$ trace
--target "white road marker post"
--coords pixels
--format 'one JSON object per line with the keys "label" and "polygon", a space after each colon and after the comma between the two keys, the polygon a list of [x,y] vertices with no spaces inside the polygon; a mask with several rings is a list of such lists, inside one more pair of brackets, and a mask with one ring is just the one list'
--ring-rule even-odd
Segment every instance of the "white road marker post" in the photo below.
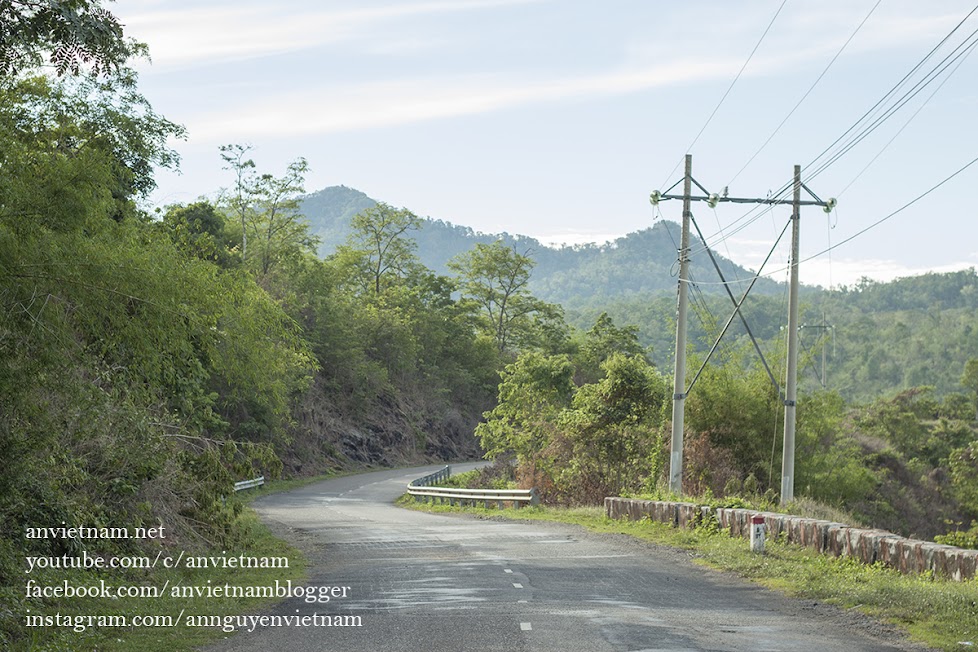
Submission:
{"label": "white road marker post", "polygon": [[751,551],[757,553],[763,553],[765,545],[765,521],[763,516],[756,515],[751,518],[751,532],[750,539]]}

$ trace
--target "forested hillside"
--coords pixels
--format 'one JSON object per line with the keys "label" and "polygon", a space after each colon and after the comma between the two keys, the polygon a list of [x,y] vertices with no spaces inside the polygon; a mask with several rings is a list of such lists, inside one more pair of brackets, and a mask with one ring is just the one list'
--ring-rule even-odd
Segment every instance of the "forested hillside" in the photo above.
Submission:
{"label": "forested hillside", "polygon": [[[867,281],[832,291],[809,287],[804,289],[802,307],[802,343],[808,355],[802,381],[812,388],[822,385],[822,344],[826,350],[826,387],[838,391],[849,400],[866,400],[919,385],[934,386],[940,395],[955,391],[965,360],[978,356],[978,337],[971,336],[978,302],[974,271],[930,275],[884,283]],[[419,260],[437,273],[450,274],[448,260],[476,245],[500,241],[531,257],[535,264],[529,286],[534,295],[564,307],[569,324],[586,331],[605,311],[619,324],[636,325],[640,343],[649,349],[650,359],[661,368],[670,368],[674,354],[676,297],[675,260],[680,226],[666,220],[608,243],[558,248],[548,247],[529,237],[508,234],[488,235],[442,221],[422,219],[413,235]],[[694,236],[692,264],[693,283],[689,338],[695,351],[708,352],[733,309],[730,300],[713,281],[719,280],[711,260]],[[302,197],[301,208],[310,221],[310,230],[320,236],[319,254],[334,252],[349,236],[354,212],[377,203],[361,192],[338,185]],[[770,350],[776,349],[787,320],[786,285],[760,278],[742,310],[754,335]],[[725,279],[743,281],[732,286],[738,299],[752,273],[716,255]],[[747,340],[747,331],[736,318],[725,339],[734,345]]]}
{"label": "forested hillside", "polygon": [[[823,348],[825,355],[825,388],[837,391],[849,401],[864,401],[918,386],[933,386],[940,396],[959,391],[959,381],[966,361],[978,355],[978,277],[974,269],[957,272],[924,275],[883,283],[868,281],[836,290],[810,290],[802,296],[800,341],[805,358],[800,382],[811,390],[821,386]],[[606,300],[595,307],[568,310],[568,321],[582,328],[606,311],[618,323],[639,325],[639,342],[652,349],[651,357],[660,367],[668,367],[673,359],[676,300],[671,296],[650,296]],[[785,294],[751,296],[742,310],[753,333],[769,351],[779,351],[788,314]],[[692,348],[700,353],[709,350],[732,311],[731,300],[698,293],[694,289],[689,329]],[[736,319],[720,347],[721,352],[748,342],[745,328]]]}
{"label": "forested hillside", "polygon": [[[415,235],[419,260],[437,273],[447,274],[449,259],[479,244],[489,244],[498,240],[533,258],[536,266],[529,286],[536,295],[569,308],[595,307],[600,313],[601,305],[607,298],[645,297],[650,294],[675,293],[676,262],[680,227],[673,222],[663,221],[608,243],[555,248],[546,246],[533,238],[516,234],[487,234],[440,220],[422,219]],[[301,210],[309,218],[311,232],[320,237],[319,253],[328,256],[346,241],[350,233],[350,220],[355,211],[377,203],[363,193],[343,186],[333,186],[308,195],[302,199]],[[692,242],[694,266],[701,271],[702,279],[717,279],[713,265],[700,240],[694,236]],[[721,271],[728,280],[751,279],[753,273],[716,254]],[[777,293],[782,286],[763,277],[753,290],[759,294]],[[723,292],[718,286],[705,286],[705,291],[712,294]]]}

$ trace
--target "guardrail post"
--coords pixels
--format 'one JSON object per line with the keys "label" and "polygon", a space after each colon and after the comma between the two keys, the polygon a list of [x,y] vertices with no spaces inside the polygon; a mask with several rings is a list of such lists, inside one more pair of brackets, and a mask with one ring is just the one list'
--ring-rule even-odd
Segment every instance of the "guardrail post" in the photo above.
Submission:
{"label": "guardrail post", "polygon": [[539,500],[539,496],[535,487],[531,488],[530,499],[530,505],[534,506],[538,506],[540,501]]}

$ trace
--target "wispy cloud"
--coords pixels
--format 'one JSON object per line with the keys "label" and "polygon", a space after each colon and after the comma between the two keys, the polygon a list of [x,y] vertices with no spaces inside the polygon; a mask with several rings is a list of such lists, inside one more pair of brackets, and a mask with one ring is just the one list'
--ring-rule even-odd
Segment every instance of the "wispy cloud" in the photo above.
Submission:
{"label": "wispy cloud", "polygon": [[477,114],[539,103],[601,97],[636,92],[692,80],[722,77],[729,74],[734,64],[727,60],[690,60],[642,70],[614,71],[603,74],[548,79],[530,78],[515,79],[504,75],[472,75],[385,81],[335,88],[306,90],[268,101],[251,102],[230,115],[225,112],[188,120],[188,124],[195,135],[220,141],[230,136],[293,136],[303,134],[325,134],[362,129],[387,127],[428,120]]}
{"label": "wispy cloud", "polygon": [[[248,99],[236,104],[233,116],[225,112],[187,120],[194,134],[218,141],[231,137],[315,135],[384,127],[497,111],[537,103],[604,97],[643,91],[675,84],[727,80],[737,73],[741,60],[712,50],[710,54],[663,58],[623,45],[624,62],[617,68],[603,73],[544,78],[504,72],[462,76],[418,76],[414,79],[378,80],[348,85],[311,88],[287,94],[276,93],[273,101]],[[406,16],[509,6],[538,0],[471,0],[467,2],[425,2],[346,11],[283,16],[269,13],[267,8],[241,7],[212,14],[202,11],[203,23],[217,19],[241,26],[223,30],[224,37],[215,39],[187,33],[181,37],[185,42],[168,61],[199,60],[202,56],[211,58],[255,56],[319,45],[327,41],[348,38],[372,22]],[[772,48],[756,57],[746,72],[747,76],[774,76],[808,61],[821,61],[835,52],[847,35],[841,32],[828,39],[814,40],[806,47]],[[931,17],[923,26],[904,17],[882,18],[867,24],[860,46],[864,50],[877,50],[900,45],[951,24],[953,16]],[[383,47],[395,49],[426,47],[423,41],[404,37]],[[831,24],[840,17],[809,12],[806,19],[817,24]]]}
{"label": "wispy cloud", "polygon": [[444,0],[426,2],[398,3],[344,10],[327,11],[285,7],[278,3],[238,4],[227,6],[186,7],[176,9],[157,9],[153,2],[134,15],[120,12],[130,34],[139,40],[149,43],[155,68],[183,66],[251,59],[306,49],[357,37],[377,23],[407,17],[463,12],[537,3],[544,0]]}

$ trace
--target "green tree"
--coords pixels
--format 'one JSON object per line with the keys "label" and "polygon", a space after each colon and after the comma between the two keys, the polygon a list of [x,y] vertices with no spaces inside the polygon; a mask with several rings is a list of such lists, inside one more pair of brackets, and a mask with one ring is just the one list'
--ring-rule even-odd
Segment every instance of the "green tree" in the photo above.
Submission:
{"label": "green tree", "polygon": [[[743,478],[752,473],[765,484],[778,482],[777,471],[771,463],[772,440],[781,441],[779,413],[780,402],[769,378],[759,361],[754,360],[752,349],[744,347],[730,351],[730,359],[723,365],[707,365],[687,398],[685,422],[688,431],[707,436],[712,446],[729,452]],[[700,460],[708,465],[712,460]]]}
{"label": "green tree", "polygon": [[392,286],[396,281],[404,278],[421,266],[415,253],[417,242],[406,234],[421,228],[422,220],[406,208],[396,209],[384,203],[379,203],[353,216],[351,223],[352,232],[346,245],[338,249],[337,257],[349,267],[351,275],[364,291],[378,295],[386,288]]}
{"label": "green tree", "polygon": [[978,358],[971,359],[966,362],[963,374],[960,381],[961,385],[972,393],[974,402],[975,412],[975,420],[978,420]]}
{"label": "green tree", "polygon": [[615,495],[626,489],[637,490],[643,485],[648,475],[656,475],[658,468],[647,468],[648,461],[657,457],[656,429],[661,423],[668,390],[667,383],[644,358],[614,352],[600,365],[605,377],[594,383],[583,385],[574,396],[570,408],[562,413],[559,425],[569,433],[574,445],[574,461],[577,468],[594,470],[599,478],[590,482]]}
{"label": "green tree", "polygon": [[12,76],[21,71],[39,66],[47,53],[58,75],[77,74],[87,65],[95,75],[119,70],[132,56],[145,53],[145,47],[124,36],[123,26],[115,16],[103,7],[101,2],[88,0],[4,0],[0,5],[0,76]]}
{"label": "green tree", "polygon": [[949,460],[950,464],[952,491],[959,502],[972,516],[978,516],[978,442],[973,442],[969,446],[959,449],[952,454]]}
{"label": "green tree", "polygon": [[[241,259],[262,278],[267,278],[276,266],[286,260],[293,260],[314,252],[316,240],[309,232],[307,222],[299,210],[300,198],[304,190],[304,180],[309,167],[307,161],[300,157],[288,165],[285,174],[280,178],[268,173],[257,173],[254,161],[246,156],[252,147],[233,143],[219,147],[225,168],[235,175],[234,188],[224,192],[223,202],[229,212],[237,217],[241,230]],[[249,238],[252,244],[249,256]]]}
{"label": "green tree", "polygon": [[799,493],[831,505],[848,508],[871,495],[879,480],[866,465],[860,445],[842,426],[846,413],[846,406],[840,394],[829,391],[820,391],[806,396],[799,402],[798,425],[796,433],[796,484]]}
{"label": "green tree", "polygon": [[[177,168],[180,157],[167,145],[170,139],[184,137],[185,130],[157,113],[137,89],[135,74],[124,70],[102,79],[87,78],[51,80],[40,76],[0,82],[0,136],[6,145],[0,155],[11,168],[9,177],[21,179],[25,183],[24,194],[37,194],[33,199],[22,204],[24,210],[46,219],[51,215],[75,216],[74,221],[85,214],[92,203],[84,200],[94,192],[115,202],[114,219],[119,220],[136,213],[130,200],[144,197],[155,188],[154,172],[155,168]],[[87,157],[104,159],[105,164],[93,164],[90,171],[80,161]],[[102,175],[96,182],[93,177],[96,171]],[[51,173],[49,178],[38,176]]]}
{"label": "green tree", "polygon": [[607,312],[602,312],[593,325],[585,334],[576,357],[578,369],[578,383],[581,384],[598,381],[602,375],[601,365],[613,355],[617,353],[630,357],[637,357],[650,364],[645,350],[638,341],[638,327],[631,325],[620,328],[616,326]]}
{"label": "green tree", "polygon": [[459,276],[462,295],[478,305],[482,314],[482,328],[495,342],[499,351],[503,353],[533,338],[534,314],[546,311],[546,304],[532,295],[529,290],[529,281],[534,262],[527,253],[522,254],[498,240],[491,244],[478,244],[471,250],[458,255],[448,262],[448,267]]}
{"label": "green tree", "polygon": [[234,266],[235,256],[233,252],[235,245],[231,235],[227,232],[225,215],[215,206],[205,200],[184,206],[178,205],[168,207],[162,219],[162,226],[175,244],[189,255],[204,260],[212,260],[224,269]]}
{"label": "green tree", "polygon": [[476,431],[487,457],[492,458],[507,452],[515,453],[519,462],[528,462],[548,444],[556,430],[555,423],[560,411],[569,405],[575,389],[573,382],[574,367],[566,355],[546,356],[538,352],[525,352],[501,371],[497,406],[484,414],[485,421],[477,426]]}
{"label": "green tree", "polygon": [[224,169],[233,172],[235,179],[234,186],[231,191],[222,191],[223,201],[229,208],[230,212],[236,216],[240,224],[242,245],[241,250],[242,261],[247,261],[247,222],[252,209],[252,197],[255,192],[255,160],[245,157],[252,148],[251,145],[229,144],[218,147],[225,164]]}
{"label": "green tree", "polygon": [[266,277],[278,262],[314,253],[316,240],[308,231],[308,223],[299,211],[299,200],[304,190],[304,179],[308,169],[307,161],[301,157],[288,165],[284,176],[277,178],[269,174],[263,174],[256,180],[255,195],[258,210],[252,223],[258,243],[260,275]]}

